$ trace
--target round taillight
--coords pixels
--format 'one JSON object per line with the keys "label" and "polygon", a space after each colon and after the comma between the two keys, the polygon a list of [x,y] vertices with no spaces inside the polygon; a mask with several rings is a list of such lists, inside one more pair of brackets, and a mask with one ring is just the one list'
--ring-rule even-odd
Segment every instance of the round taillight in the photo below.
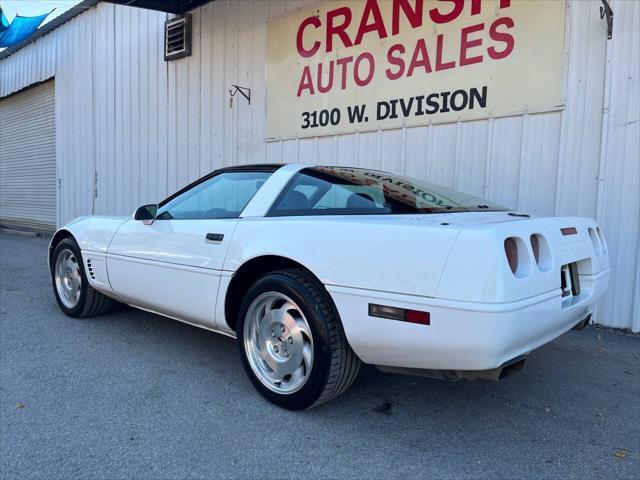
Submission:
{"label": "round taillight", "polygon": [[544,236],[538,232],[530,236],[530,243],[536,264],[541,272],[548,272],[552,267],[552,256],[550,248]]}
{"label": "round taillight", "polygon": [[517,244],[514,238],[507,238],[504,242],[504,248],[507,259],[511,270],[514,275],[518,268],[518,249]]}
{"label": "round taillight", "polygon": [[540,264],[540,244],[537,233],[535,234],[530,236],[530,241],[536,264]]}

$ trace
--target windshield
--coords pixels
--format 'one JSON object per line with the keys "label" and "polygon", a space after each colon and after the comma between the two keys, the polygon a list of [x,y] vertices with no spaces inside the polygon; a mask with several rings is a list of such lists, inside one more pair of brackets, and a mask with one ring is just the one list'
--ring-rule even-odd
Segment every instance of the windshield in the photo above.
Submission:
{"label": "windshield", "polygon": [[495,203],[431,183],[395,175],[380,171],[342,167],[311,167],[301,170],[285,188],[270,211],[270,216],[309,215],[393,214],[424,214],[458,212],[503,211],[508,209]]}

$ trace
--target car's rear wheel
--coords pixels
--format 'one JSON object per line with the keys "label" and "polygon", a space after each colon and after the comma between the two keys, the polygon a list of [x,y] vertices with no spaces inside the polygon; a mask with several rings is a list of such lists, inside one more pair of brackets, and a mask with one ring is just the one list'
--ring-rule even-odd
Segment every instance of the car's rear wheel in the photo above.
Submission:
{"label": "car's rear wheel", "polygon": [[267,399],[284,408],[298,410],[314,407],[332,399],[346,391],[356,378],[361,363],[348,344],[334,304],[322,285],[302,270],[292,269],[270,273],[260,278],[249,290],[240,309],[237,332],[244,367],[257,390]]}
{"label": "car's rear wheel", "polygon": [[54,293],[59,306],[66,315],[77,318],[94,316],[107,311],[112,306],[112,300],[96,290],[88,283],[82,260],[80,249],[73,238],[69,237],[59,242],[56,246],[52,257],[51,270]]}

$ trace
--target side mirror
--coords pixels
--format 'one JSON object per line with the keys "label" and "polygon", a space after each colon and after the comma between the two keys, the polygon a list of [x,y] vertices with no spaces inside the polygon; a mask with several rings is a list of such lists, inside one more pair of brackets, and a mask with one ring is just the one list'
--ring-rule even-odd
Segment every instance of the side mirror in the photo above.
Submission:
{"label": "side mirror", "polygon": [[136,209],[134,213],[134,220],[141,221],[145,224],[148,225],[152,224],[156,217],[158,208],[157,204],[147,204],[149,205],[144,205]]}

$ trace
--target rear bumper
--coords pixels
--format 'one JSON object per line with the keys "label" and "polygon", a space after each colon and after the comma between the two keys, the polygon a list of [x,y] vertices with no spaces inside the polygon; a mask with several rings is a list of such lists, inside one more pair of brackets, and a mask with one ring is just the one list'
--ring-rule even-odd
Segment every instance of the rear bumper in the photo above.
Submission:
{"label": "rear bumper", "polygon": [[[582,289],[580,295],[563,299],[559,289],[520,301],[505,303],[482,303],[453,301],[326,285],[338,309],[348,341],[361,360],[370,364],[408,369],[449,370],[473,371],[495,369],[551,341],[572,328],[592,312],[593,306],[608,286],[609,269],[596,275],[580,275]],[[380,304],[430,312],[431,324],[427,326],[368,316],[368,303]]]}

